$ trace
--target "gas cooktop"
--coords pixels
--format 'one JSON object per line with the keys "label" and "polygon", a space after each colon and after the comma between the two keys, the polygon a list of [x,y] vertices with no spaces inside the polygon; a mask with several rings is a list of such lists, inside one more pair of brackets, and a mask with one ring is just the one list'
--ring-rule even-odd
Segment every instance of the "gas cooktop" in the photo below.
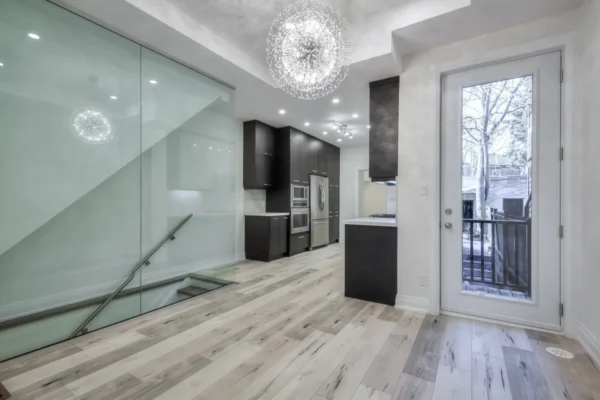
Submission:
{"label": "gas cooktop", "polygon": [[394,214],[373,214],[369,216],[372,218],[390,218],[395,219],[396,217],[396,215]]}

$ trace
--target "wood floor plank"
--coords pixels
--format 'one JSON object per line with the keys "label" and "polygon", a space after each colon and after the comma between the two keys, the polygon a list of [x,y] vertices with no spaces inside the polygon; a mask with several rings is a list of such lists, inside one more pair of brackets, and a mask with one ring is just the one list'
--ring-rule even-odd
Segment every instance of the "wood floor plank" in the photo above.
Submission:
{"label": "wood floor plank", "polygon": [[351,400],[391,400],[391,396],[387,394],[377,390],[364,385],[360,384]]}
{"label": "wood floor plank", "polygon": [[530,351],[508,346],[503,346],[504,358],[507,370],[508,378],[513,399],[524,400],[545,400],[552,399],[551,393],[541,368],[534,353]]}
{"label": "wood floor plank", "polygon": [[[14,400],[79,400],[83,399],[132,400],[214,400],[380,400],[403,399],[518,400],[541,399],[600,400],[600,375],[579,343],[563,336],[443,316],[435,317],[344,297],[344,269],[343,246],[335,245],[270,263],[248,262],[239,265],[240,282],[147,314],[0,364],[0,380],[18,390],[12,392]],[[566,349],[576,355],[573,360],[556,359],[544,351],[548,345]]]}
{"label": "wood floor plank", "polygon": [[25,388],[36,384],[45,385],[48,379],[59,379],[54,377],[58,374],[103,355],[109,352],[132,344],[136,342],[143,341],[146,337],[136,332],[130,332],[130,333],[118,336],[89,347],[85,351],[77,352],[68,356],[38,367],[4,381],[3,383],[8,391],[12,393],[17,393]]}
{"label": "wood floor plank", "polygon": [[229,350],[228,353],[179,383],[156,398],[156,400],[191,400],[195,398],[210,386],[232,370],[238,365],[246,361],[260,351],[260,347],[249,345],[244,343]]}
{"label": "wood floor plank", "polygon": [[362,382],[366,386],[370,387],[383,392],[389,395],[393,394],[400,377],[424,319],[424,315],[406,312],[399,321],[373,362]]}
{"label": "wood floor plank", "polygon": [[332,340],[327,343],[323,352],[309,362],[274,398],[276,400],[310,400],[317,391],[321,385],[327,378],[330,372],[352,349],[367,329],[362,326],[358,326],[351,324],[347,324]]}
{"label": "wood floor plank", "polygon": [[[164,365],[154,366],[156,365],[149,365],[152,372],[144,373],[142,378],[138,377],[143,383],[123,393],[111,400],[139,400],[152,399],[162,394],[173,387],[178,383],[188,378],[211,363],[211,361],[197,354],[190,357],[168,367]],[[157,363],[160,363],[160,359],[157,359]]]}
{"label": "wood floor plank", "polygon": [[263,349],[254,356],[241,364],[200,394],[193,399],[197,400],[232,399],[241,392],[251,383],[260,376],[276,361],[280,359],[299,343],[295,340],[285,336],[280,335],[273,338],[264,344]]}
{"label": "wood floor plank", "polygon": [[424,321],[418,334],[405,365],[404,374],[408,374],[431,382],[435,382],[442,349],[444,334],[448,319],[444,316],[427,316]]}
{"label": "wood floor plank", "polygon": [[234,400],[269,400],[274,398],[291,380],[295,376],[303,369],[308,362],[317,357],[323,352],[326,345],[334,336],[317,331],[313,331],[310,335],[306,337],[303,341],[262,375],[258,378],[234,398]]}
{"label": "wood floor plank", "polygon": [[366,326],[366,330],[349,354],[336,367],[319,389],[317,394],[328,400],[350,400],[367,372],[376,356],[377,355],[395,327],[394,323],[373,318]]}
{"label": "wood floor plank", "polygon": [[477,353],[473,353],[472,368],[472,395],[474,400],[518,400],[513,398],[511,393],[505,364],[503,358],[499,358],[491,357],[489,353],[483,354]]}
{"label": "wood floor plank", "polygon": [[384,311],[380,314],[379,318],[383,320],[396,323],[399,322],[402,317],[405,311],[397,309],[393,307],[387,306],[389,307],[385,307]]}
{"label": "wood floor plank", "polygon": [[432,400],[434,389],[434,383],[408,374],[401,374],[392,396],[392,400]]}

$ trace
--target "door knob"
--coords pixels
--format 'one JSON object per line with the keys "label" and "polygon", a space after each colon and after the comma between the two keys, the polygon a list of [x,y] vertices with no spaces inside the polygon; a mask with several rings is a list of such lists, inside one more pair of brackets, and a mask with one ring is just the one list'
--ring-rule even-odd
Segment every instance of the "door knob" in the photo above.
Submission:
{"label": "door knob", "polygon": [[452,223],[448,222],[446,224],[445,222],[445,226],[447,229],[451,229],[453,227]]}
{"label": "door knob", "polygon": [[445,214],[448,215],[452,215],[453,210],[449,208],[448,208],[446,209],[445,210]]}

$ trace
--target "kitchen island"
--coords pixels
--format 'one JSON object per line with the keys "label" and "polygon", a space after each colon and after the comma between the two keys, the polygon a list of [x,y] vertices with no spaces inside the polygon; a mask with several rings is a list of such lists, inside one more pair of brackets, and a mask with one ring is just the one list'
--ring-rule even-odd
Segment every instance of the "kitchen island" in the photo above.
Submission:
{"label": "kitchen island", "polygon": [[396,219],[390,218],[360,218],[346,221],[345,222],[345,296],[358,299],[390,305],[394,305],[397,292],[397,226]]}

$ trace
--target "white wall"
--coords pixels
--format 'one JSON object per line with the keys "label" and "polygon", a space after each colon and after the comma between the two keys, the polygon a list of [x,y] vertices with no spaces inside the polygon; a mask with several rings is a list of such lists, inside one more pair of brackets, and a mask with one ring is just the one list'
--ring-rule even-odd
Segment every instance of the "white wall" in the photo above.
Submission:
{"label": "white wall", "polygon": [[[579,13],[573,12],[564,15],[546,19],[500,31],[434,49],[408,58],[400,77],[399,118],[399,171],[397,188],[398,250],[399,255],[398,272],[398,289],[399,299],[403,299],[435,313],[439,311],[439,282],[435,278],[439,273],[439,225],[440,205],[438,113],[439,108],[440,72],[446,72],[484,63],[516,57],[559,47],[570,40],[570,35],[576,28]],[[430,275],[430,287],[419,286],[419,274]],[[429,196],[419,195],[419,186],[423,183],[429,184]],[[568,136],[571,122],[568,116],[564,121],[567,128],[564,133]],[[565,93],[565,102],[571,102],[570,93]],[[573,71],[567,71],[567,78],[572,77]],[[567,59],[572,49],[566,48]]]}
{"label": "white wall", "polygon": [[598,260],[598,240],[600,236],[600,219],[598,215],[598,206],[600,198],[600,176],[598,172],[598,154],[600,150],[600,39],[600,3],[594,0],[587,3],[582,10],[582,23],[578,39],[580,91],[577,104],[575,108],[578,112],[579,123],[580,145],[573,152],[575,159],[579,161],[578,169],[580,180],[576,188],[579,201],[578,213],[575,217],[577,221],[575,234],[580,238],[573,252],[578,258],[575,262],[582,267],[578,272],[579,289],[574,292],[578,295],[577,301],[579,314],[579,339],[600,366],[600,312],[597,307],[600,303],[600,293],[597,288],[600,281],[600,270]]}
{"label": "white wall", "polygon": [[341,148],[340,173],[340,243],[345,243],[345,234],[344,221],[359,217],[359,172],[369,168],[369,150],[367,145],[361,147]]}

